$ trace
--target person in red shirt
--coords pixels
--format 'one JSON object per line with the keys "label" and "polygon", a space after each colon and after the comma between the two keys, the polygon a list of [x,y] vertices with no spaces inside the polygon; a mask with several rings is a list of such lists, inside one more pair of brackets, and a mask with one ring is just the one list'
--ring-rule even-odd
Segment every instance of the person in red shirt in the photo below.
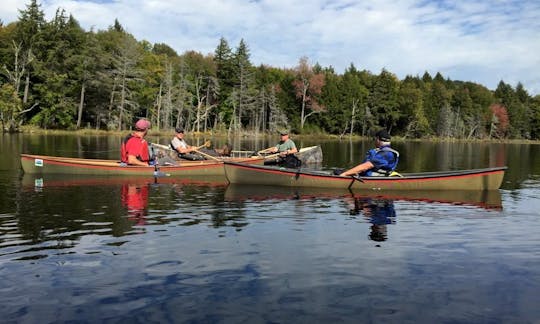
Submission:
{"label": "person in red shirt", "polygon": [[122,141],[121,152],[121,161],[129,165],[134,165],[147,166],[154,162],[150,160],[148,144],[144,138],[146,135],[151,125],[149,121],[144,119],[140,119],[135,123],[134,127],[134,131],[130,134]]}

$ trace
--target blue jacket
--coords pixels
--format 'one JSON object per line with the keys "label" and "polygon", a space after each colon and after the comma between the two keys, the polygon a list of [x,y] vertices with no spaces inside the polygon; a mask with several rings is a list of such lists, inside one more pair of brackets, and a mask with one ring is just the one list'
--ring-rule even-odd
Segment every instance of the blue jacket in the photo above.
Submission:
{"label": "blue jacket", "polygon": [[399,152],[392,149],[389,145],[378,148],[372,149],[367,152],[366,157],[363,162],[371,162],[375,167],[369,170],[368,170],[360,175],[371,176],[375,172],[385,174],[389,174],[396,169],[399,159]]}

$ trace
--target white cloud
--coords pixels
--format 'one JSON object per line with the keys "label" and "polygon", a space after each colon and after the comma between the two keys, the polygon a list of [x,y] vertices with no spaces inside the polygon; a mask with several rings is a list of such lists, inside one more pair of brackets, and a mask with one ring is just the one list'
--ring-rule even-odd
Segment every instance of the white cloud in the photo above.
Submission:
{"label": "white cloud", "polygon": [[[494,89],[501,79],[515,86],[520,80],[531,94],[540,94],[540,79],[537,72],[540,66],[540,2],[534,0],[524,1],[477,1],[459,0],[450,2],[410,0],[396,2],[388,0],[370,1],[336,0],[328,1],[320,0],[301,2],[262,0],[256,1],[234,0],[227,1],[215,0],[200,1],[176,0],[132,0],[96,1],[53,0],[41,2],[48,20],[59,6],[67,10],[86,28],[105,29],[117,18],[125,28],[139,39],[145,39],[153,43],[166,43],[181,53],[187,50],[195,50],[204,54],[213,52],[221,36],[225,37],[234,48],[242,37],[250,47],[253,64],[266,64],[279,67],[293,67],[303,55],[324,66],[333,66],[339,74],[353,62],[357,68],[377,73],[384,67],[402,78],[406,75],[422,75],[426,70],[432,74],[439,72],[450,79],[477,82]],[[0,18],[6,23],[17,19],[17,9],[23,9],[28,1],[3,0],[0,6]]]}

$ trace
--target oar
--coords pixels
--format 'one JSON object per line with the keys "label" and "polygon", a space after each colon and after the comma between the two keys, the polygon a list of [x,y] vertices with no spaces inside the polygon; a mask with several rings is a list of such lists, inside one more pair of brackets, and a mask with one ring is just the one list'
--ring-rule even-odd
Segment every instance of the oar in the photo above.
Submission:
{"label": "oar", "polygon": [[270,155],[264,156],[264,159],[270,159],[275,158],[279,156],[280,156],[281,153],[277,152],[279,153],[275,153]]}
{"label": "oar", "polygon": [[[151,145],[152,145],[159,148],[166,150],[175,151],[173,148],[169,146],[156,143],[151,143]],[[202,145],[194,148],[194,150],[198,150],[204,147],[209,147],[211,144],[212,143],[208,140]]]}
{"label": "oar", "polygon": [[169,146],[156,143],[151,143],[151,145],[162,149],[166,150],[175,151]]}
{"label": "oar", "polygon": [[196,151],[200,149],[205,147],[209,147],[211,146],[211,142],[208,140],[202,145],[194,148],[193,150]]}
{"label": "oar", "polygon": [[165,173],[159,170],[157,162],[155,165],[154,163],[154,172],[153,174],[155,178],[162,177],[166,177],[171,175],[166,173]]}
{"label": "oar", "polygon": [[197,153],[209,158],[217,161],[221,161],[220,159],[215,157],[211,155],[200,151],[196,149],[192,151],[196,152],[197,152]]}
{"label": "oar", "polygon": [[261,155],[262,153],[266,153],[275,148],[275,146],[271,147],[255,152],[258,154],[256,155]]}
{"label": "oar", "polygon": [[351,175],[352,180],[348,187],[349,191],[354,183],[354,181],[358,181],[362,183],[364,183],[364,182],[361,178],[357,176]]}
{"label": "oar", "polygon": [[199,151],[201,148],[208,147],[212,144],[211,143],[210,141],[206,141],[203,145],[193,148],[192,149],[193,151],[206,157],[217,161],[221,161],[221,160],[209,154]]}
{"label": "oar", "polygon": [[[277,152],[279,153],[275,153],[270,155],[264,156],[264,159],[270,159],[278,157],[283,152]],[[295,155],[301,151],[297,151],[296,153],[289,153]]]}

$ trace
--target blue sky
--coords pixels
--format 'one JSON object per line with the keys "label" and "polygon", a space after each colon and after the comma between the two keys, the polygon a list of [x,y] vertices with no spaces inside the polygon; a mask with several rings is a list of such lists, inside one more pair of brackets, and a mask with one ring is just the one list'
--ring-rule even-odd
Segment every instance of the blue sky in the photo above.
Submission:
{"label": "blue sky", "polygon": [[[377,75],[384,68],[394,73],[401,79],[407,75],[421,75],[426,71],[433,75],[438,72],[451,79],[480,83],[494,90],[501,79],[514,87],[520,80],[531,95],[540,94],[540,1],[468,0],[444,1],[416,0],[391,1],[383,0],[364,1],[340,0],[289,1],[281,0],[124,0],[104,1],[49,0],[40,2],[48,20],[52,17],[57,8],[63,8],[77,19],[85,29],[106,29],[117,18],[123,26],[139,40],[145,39],[153,43],[167,43],[180,54],[187,50],[194,50],[205,54],[214,52],[221,36],[226,38],[232,48],[236,47],[242,37],[249,46],[252,63],[257,65],[262,63],[277,67],[294,67],[303,55],[312,63],[317,62],[323,66],[332,66],[340,74],[352,63],[359,69],[366,69]],[[2,0],[0,7],[0,19],[6,23],[17,20],[18,12],[30,1]]]}

